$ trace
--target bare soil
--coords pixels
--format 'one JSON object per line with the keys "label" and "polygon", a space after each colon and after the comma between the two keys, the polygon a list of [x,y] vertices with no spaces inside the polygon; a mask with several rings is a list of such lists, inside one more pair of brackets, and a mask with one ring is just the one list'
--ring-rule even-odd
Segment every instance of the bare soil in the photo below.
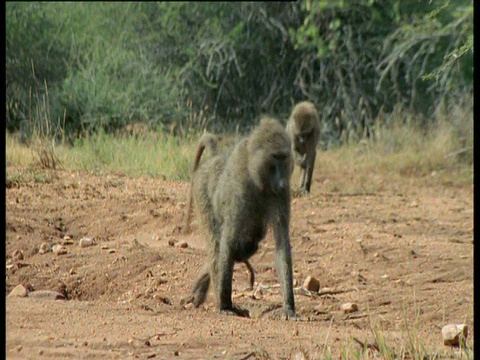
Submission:
{"label": "bare soil", "polygon": [[[311,195],[294,198],[292,202],[291,235],[296,291],[296,308],[303,321],[285,321],[282,316],[282,300],[274,263],[274,242],[270,232],[251,261],[256,271],[256,291],[248,290],[248,272],[243,264],[236,264],[233,283],[233,303],[250,310],[250,319],[218,314],[210,293],[205,306],[196,309],[181,302],[189,293],[193,281],[205,258],[203,233],[194,220],[189,236],[180,233],[189,183],[147,178],[132,178],[119,175],[56,171],[28,181],[8,181],[6,192],[6,353],[8,359],[68,358],[77,359],[225,359],[266,359],[291,358],[301,350],[310,358],[321,358],[330,353],[334,359],[361,351],[358,341],[374,345],[379,333],[398,356],[417,343],[440,358],[458,357],[458,352],[442,345],[441,327],[449,323],[467,323],[470,329],[469,345],[473,346],[473,186],[457,187],[437,184],[419,178],[377,179],[382,185],[376,193],[354,194],[327,191],[332,183],[344,175],[315,173]],[[62,293],[66,300],[30,297],[7,297],[11,290],[20,283],[32,291],[50,290]],[[308,274],[319,279],[321,295],[302,291],[301,286]],[[42,243],[64,245],[67,254],[39,253]],[[339,306],[349,302],[358,304],[358,312],[343,314]],[[84,237],[94,238],[95,245],[81,248],[78,241]],[[371,358],[382,357],[371,345],[368,353]]]}

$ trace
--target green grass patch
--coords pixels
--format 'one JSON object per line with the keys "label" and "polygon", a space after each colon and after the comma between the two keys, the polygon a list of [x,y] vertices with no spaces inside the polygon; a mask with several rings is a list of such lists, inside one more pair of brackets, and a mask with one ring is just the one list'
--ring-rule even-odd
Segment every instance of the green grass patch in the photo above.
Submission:
{"label": "green grass patch", "polygon": [[193,161],[194,143],[189,141],[181,141],[175,137],[153,132],[141,138],[133,136],[114,136],[100,132],[94,135],[78,141],[64,156],[64,162],[71,168],[93,171],[101,171],[121,173],[132,175],[148,175],[154,177],[159,177],[170,180],[185,180],[189,178],[189,170]]}
{"label": "green grass patch", "polygon": [[[449,119],[437,116],[436,126],[432,126],[426,131],[413,121],[407,124],[400,118],[392,118],[389,126],[384,125],[376,129],[373,137],[324,151],[318,151],[314,178],[323,184],[326,191],[350,193],[373,193],[383,190],[386,185],[409,178],[431,185],[435,184],[457,186],[473,184],[473,107],[464,106],[462,111],[452,112],[455,116]],[[6,134],[6,167],[22,168],[80,170],[104,173],[118,173],[134,176],[149,176],[172,180],[186,180],[190,178],[190,172],[200,133],[181,137],[153,131],[147,131],[139,135],[127,133],[122,135],[107,134],[101,130],[96,133],[75,141],[73,146],[55,142],[39,134],[28,144],[20,144],[16,135]]]}

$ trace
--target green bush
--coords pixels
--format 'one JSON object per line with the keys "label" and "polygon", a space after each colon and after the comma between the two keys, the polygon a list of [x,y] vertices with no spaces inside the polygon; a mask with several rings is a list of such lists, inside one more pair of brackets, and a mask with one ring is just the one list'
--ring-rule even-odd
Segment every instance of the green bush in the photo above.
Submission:
{"label": "green bush", "polygon": [[321,142],[324,147],[348,141],[356,142],[372,136],[379,113],[391,113],[396,105],[419,117],[425,130],[435,121],[432,115],[439,106],[451,107],[463,94],[473,92],[473,2],[469,0],[427,2],[391,0],[385,1],[362,0],[337,2],[303,0],[296,2],[220,3],[216,2],[60,3],[54,2],[6,3],[6,126],[9,131],[22,131],[24,139],[39,131],[58,138],[72,140],[96,131],[117,132],[130,123],[145,123],[151,128],[184,136],[207,127],[215,131],[238,129],[242,132],[249,129],[261,113],[271,113],[285,120],[295,102],[308,99],[317,104],[323,121]]}

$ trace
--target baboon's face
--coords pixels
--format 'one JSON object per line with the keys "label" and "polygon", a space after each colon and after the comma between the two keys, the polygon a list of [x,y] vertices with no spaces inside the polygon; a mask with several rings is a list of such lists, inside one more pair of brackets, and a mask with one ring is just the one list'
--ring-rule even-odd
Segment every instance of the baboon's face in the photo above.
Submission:
{"label": "baboon's face", "polygon": [[267,165],[268,171],[267,180],[269,184],[268,186],[271,190],[273,194],[277,195],[282,194],[289,188],[289,184],[291,171],[293,164],[290,151],[286,150],[272,154],[269,160]]}
{"label": "baboon's face", "polygon": [[277,195],[283,194],[289,188],[290,176],[293,169],[293,162],[291,152],[290,142],[287,137],[283,137],[281,143],[271,144],[263,143],[264,146],[259,147],[250,155],[249,168],[250,175],[258,187],[264,191]]}

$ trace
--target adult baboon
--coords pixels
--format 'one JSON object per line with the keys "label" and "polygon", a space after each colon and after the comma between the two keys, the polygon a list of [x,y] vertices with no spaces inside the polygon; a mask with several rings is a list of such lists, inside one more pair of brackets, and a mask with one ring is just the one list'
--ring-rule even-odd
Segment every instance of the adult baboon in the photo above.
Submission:
{"label": "adult baboon", "polygon": [[308,101],[304,101],[297,104],[293,109],[286,126],[286,130],[292,142],[292,150],[295,163],[301,168],[301,176],[300,189],[308,193],[310,192],[312,178],[316,155],[316,149],[320,135],[320,123],[317,111],[314,104]]}
{"label": "adult baboon", "polygon": [[276,247],[276,265],[284,300],[284,311],[287,318],[296,317],[295,310],[292,279],[292,264],[289,231],[290,209],[290,190],[289,183],[293,165],[291,154],[291,142],[285,130],[277,120],[269,117],[264,117],[248,138],[242,139],[234,148],[230,155],[222,154],[213,157],[199,165],[199,161],[203,151],[200,146],[195,160],[193,180],[193,198],[195,206],[208,228],[211,238],[207,238],[207,261],[193,287],[193,304],[197,307],[204,302],[211,282],[216,296],[217,305],[222,312],[244,315],[243,311],[233,306],[231,297],[234,262],[245,262],[257,251],[259,243],[265,237],[268,225],[272,224]]}
{"label": "adult baboon", "polygon": [[[199,146],[195,157],[194,166],[191,173],[195,173],[198,167],[200,159],[206,148],[209,152],[210,159],[211,158],[218,155],[220,138],[219,136],[209,133],[205,132],[202,136],[199,141]],[[192,207],[192,198],[193,178],[192,181],[187,198],[186,212],[184,221],[183,234],[190,232],[190,223]],[[248,260],[241,261],[246,265],[250,275],[249,282],[250,288],[254,288],[255,279],[255,275],[254,270],[252,266]]]}

